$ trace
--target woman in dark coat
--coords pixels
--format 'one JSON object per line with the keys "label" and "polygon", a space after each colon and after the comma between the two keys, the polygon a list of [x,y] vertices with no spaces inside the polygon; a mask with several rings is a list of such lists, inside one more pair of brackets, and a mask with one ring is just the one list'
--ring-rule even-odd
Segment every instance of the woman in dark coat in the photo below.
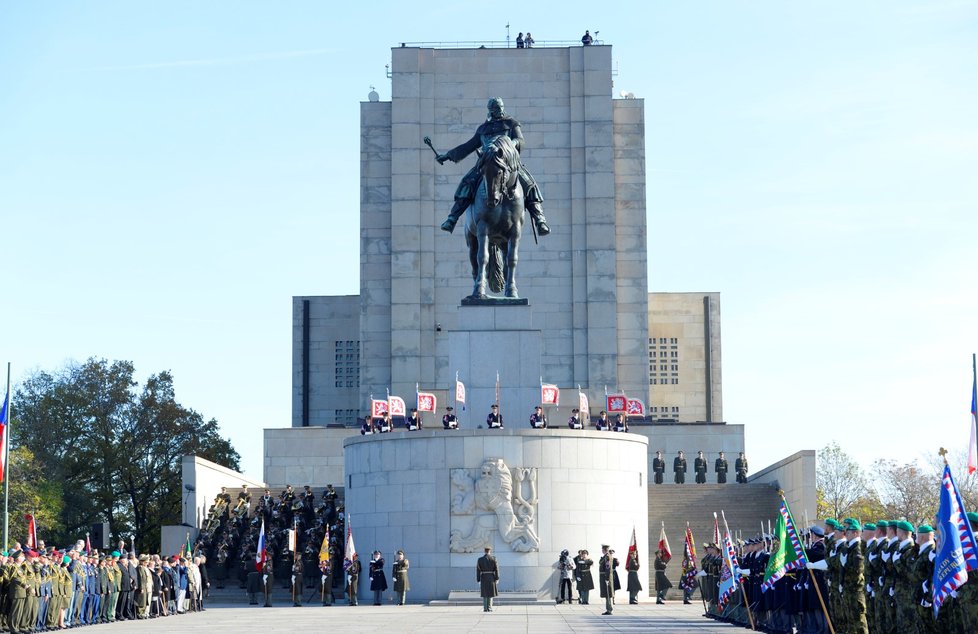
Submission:
{"label": "woman in dark coat", "polygon": [[574,560],[576,568],[575,573],[579,598],[579,603],[585,605],[589,604],[589,593],[594,587],[594,583],[592,574],[590,570],[594,563],[587,550],[580,550],[578,555]]}
{"label": "woman in dark coat", "polygon": [[370,589],[374,592],[374,605],[378,606],[382,604],[382,593],[388,589],[387,579],[384,570],[385,563],[380,551],[374,551],[373,558],[370,563],[369,572],[371,583]]}
{"label": "woman in dark coat", "polygon": [[640,567],[638,558],[637,551],[631,550],[628,555],[626,561],[626,569],[628,573],[627,582],[627,589],[629,593],[629,604],[638,604],[637,596],[643,589],[639,579],[638,572]]}
{"label": "woman in dark coat", "polygon": [[655,550],[655,557],[654,565],[655,573],[655,587],[657,594],[656,604],[664,604],[664,598],[667,590],[673,586],[666,576],[665,572],[667,565],[667,560],[662,558],[662,554],[660,550]]}

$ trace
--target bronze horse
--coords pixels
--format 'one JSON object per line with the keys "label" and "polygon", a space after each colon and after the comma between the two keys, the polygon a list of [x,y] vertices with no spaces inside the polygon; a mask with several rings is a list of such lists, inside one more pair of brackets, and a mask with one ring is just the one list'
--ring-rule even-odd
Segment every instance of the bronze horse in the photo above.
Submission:
{"label": "bronze horse", "polygon": [[482,177],[472,205],[465,217],[465,237],[468,247],[474,283],[472,299],[485,299],[487,283],[492,292],[504,291],[506,298],[519,298],[515,280],[515,271],[518,259],[518,248],[522,229],[524,212],[524,193],[518,178],[519,154],[512,140],[506,136],[497,136],[486,145],[479,161],[479,169]]}

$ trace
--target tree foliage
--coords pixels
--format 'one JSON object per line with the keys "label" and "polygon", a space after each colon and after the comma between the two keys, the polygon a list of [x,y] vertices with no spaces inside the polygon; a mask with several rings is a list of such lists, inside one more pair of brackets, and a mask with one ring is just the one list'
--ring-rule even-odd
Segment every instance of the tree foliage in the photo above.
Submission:
{"label": "tree foliage", "polygon": [[821,518],[828,517],[841,518],[853,515],[853,510],[860,501],[865,498],[868,489],[865,476],[859,464],[843,451],[837,442],[833,442],[817,453],[817,474],[816,478],[818,513]]}
{"label": "tree foliage", "polygon": [[916,463],[901,464],[892,460],[880,459],[873,464],[875,486],[887,517],[891,519],[905,519],[916,526],[926,522],[933,522],[937,511],[940,487],[939,475],[935,475],[930,468],[922,468]]}
{"label": "tree foliage", "polygon": [[131,362],[90,359],[81,364],[70,364],[55,373],[36,371],[17,390],[13,424],[13,443],[30,449],[51,480],[62,483],[61,497],[63,505],[50,542],[65,543],[75,539],[93,523],[109,521],[113,539],[132,536],[143,548],[159,548],[160,525],[180,523],[182,455],[196,455],[233,469],[239,469],[239,456],[228,440],[220,436],[216,420],[206,420],[198,413],[177,402],[171,374],[165,371],[150,376],[141,388],[134,379],[135,368]]}
{"label": "tree foliage", "polygon": [[7,473],[14,475],[9,483],[9,543],[26,541],[27,531],[26,521],[21,521],[28,513],[34,516],[40,536],[47,533],[60,531],[60,517],[63,507],[62,486],[60,481],[49,477],[45,466],[36,459],[32,451],[24,445],[10,449]]}

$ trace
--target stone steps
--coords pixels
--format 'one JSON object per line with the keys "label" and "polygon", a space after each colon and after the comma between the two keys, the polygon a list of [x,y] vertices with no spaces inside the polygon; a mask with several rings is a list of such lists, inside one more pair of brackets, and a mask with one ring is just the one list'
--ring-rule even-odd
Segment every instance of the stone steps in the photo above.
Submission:
{"label": "stone steps", "polygon": [[703,543],[714,541],[714,511],[719,516],[721,536],[724,530],[723,519],[719,512],[724,511],[733,538],[737,539],[737,530],[741,531],[744,539],[756,536],[760,532],[762,520],[766,531],[769,519],[773,528],[780,502],[776,487],[765,484],[695,484],[687,480],[687,484],[650,484],[648,491],[649,535],[650,552],[649,557],[649,591],[654,594],[654,572],[651,568],[663,521],[673,557],[666,571],[667,576],[674,586],[669,593],[674,596],[682,596],[678,587],[682,571],[682,561],[687,520],[695,541],[697,564],[704,553]]}

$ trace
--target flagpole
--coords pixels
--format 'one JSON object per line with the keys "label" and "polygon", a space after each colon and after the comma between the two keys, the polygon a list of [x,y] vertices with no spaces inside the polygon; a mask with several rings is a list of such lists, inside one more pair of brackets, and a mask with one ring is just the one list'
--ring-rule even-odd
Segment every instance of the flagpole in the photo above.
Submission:
{"label": "flagpole", "polygon": [[[824,599],[820,590],[818,582],[814,574],[814,570],[805,566],[807,568],[816,591],[817,596],[830,632],[830,634],[835,634],[835,630],[828,612]],[[782,500],[782,503],[786,505],[786,503],[783,490],[779,490],[778,492]],[[805,509],[806,515],[807,518],[807,509]],[[806,562],[807,560],[807,552],[806,554]]]}
{"label": "flagpole", "polygon": [[[692,540],[692,535],[689,523],[687,520],[686,535],[686,541],[689,546],[690,551],[688,554],[692,556],[695,549],[695,544]],[[704,608],[704,615],[708,615],[709,611],[705,599],[701,582],[697,581],[697,585],[699,586],[701,596],[701,600]],[[691,562],[695,566],[695,562]],[[693,592],[691,588],[689,592]]]}
{"label": "flagpole", "polygon": [[3,477],[4,499],[3,538],[3,547],[4,551],[8,551],[9,519],[9,482],[10,476],[9,451],[11,434],[12,410],[11,379],[11,362],[7,363],[7,376],[6,395],[7,403],[6,419],[4,433],[4,451],[3,460],[4,470]]}
{"label": "flagpole", "polygon": [[[974,352],[972,356],[973,366],[973,403],[978,403],[978,365],[976,365],[976,355]],[[8,365],[8,395],[10,391],[9,374],[9,362]],[[972,450],[978,451],[975,447],[969,448],[969,456]],[[8,412],[8,423],[10,419],[9,410]],[[6,444],[9,446],[9,440]]]}
{"label": "flagpole", "polygon": [[[745,608],[747,612],[752,630],[756,631],[756,628],[753,615],[748,602],[742,578],[738,570],[737,575],[736,583],[739,587],[740,592],[742,596]],[[728,540],[730,535],[729,527],[724,513],[721,509],[721,516],[723,517]],[[734,570],[731,570],[731,574],[733,574]]]}

